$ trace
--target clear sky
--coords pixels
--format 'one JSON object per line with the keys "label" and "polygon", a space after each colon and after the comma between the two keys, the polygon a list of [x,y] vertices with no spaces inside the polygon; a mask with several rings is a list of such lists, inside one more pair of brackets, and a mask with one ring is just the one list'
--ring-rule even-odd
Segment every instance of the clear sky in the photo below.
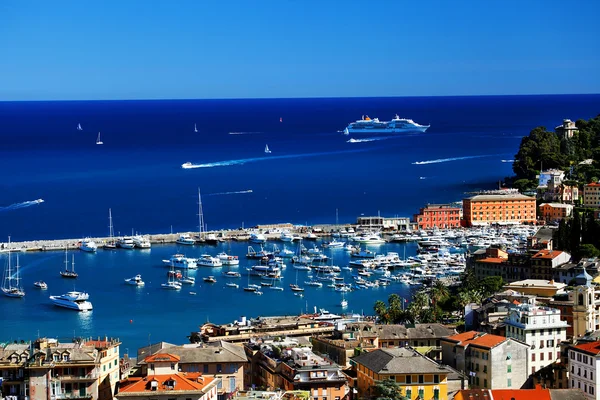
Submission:
{"label": "clear sky", "polygon": [[600,93],[600,0],[506,0],[392,0],[388,1],[268,0],[241,1],[219,0],[152,0],[58,1],[0,0],[0,100],[210,98],[397,96],[497,94]]}

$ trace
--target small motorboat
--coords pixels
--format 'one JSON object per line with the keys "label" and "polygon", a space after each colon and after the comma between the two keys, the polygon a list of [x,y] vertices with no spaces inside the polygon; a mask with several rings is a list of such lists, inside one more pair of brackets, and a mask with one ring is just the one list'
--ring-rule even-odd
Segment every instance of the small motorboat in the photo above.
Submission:
{"label": "small motorboat", "polygon": [[138,286],[144,286],[145,284],[143,280],[142,279],[140,274],[139,274],[134,277],[126,279],[125,278],[125,283],[129,285]]}
{"label": "small motorboat", "polygon": [[195,283],[195,278],[193,277],[186,276],[179,279],[179,282],[183,284],[189,284],[194,285]]}
{"label": "small motorboat", "polygon": [[48,286],[44,281],[38,281],[34,282],[34,287],[45,290],[46,288],[47,290]]}
{"label": "small motorboat", "polygon": [[235,283],[227,282],[225,285],[228,287],[239,288],[239,285]]}
{"label": "small motorboat", "polygon": [[257,290],[257,291],[252,292],[257,295],[261,295],[264,293],[262,292]]}
{"label": "small motorboat", "polygon": [[211,283],[216,283],[217,281],[214,276],[203,277],[204,282]]}

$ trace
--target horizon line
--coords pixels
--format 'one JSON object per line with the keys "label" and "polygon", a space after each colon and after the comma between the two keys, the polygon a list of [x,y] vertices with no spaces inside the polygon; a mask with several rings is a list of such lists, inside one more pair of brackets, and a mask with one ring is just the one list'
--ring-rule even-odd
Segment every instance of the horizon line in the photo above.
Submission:
{"label": "horizon line", "polygon": [[596,96],[600,94],[591,92],[589,93],[540,93],[518,94],[468,94],[446,95],[419,95],[397,96],[342,96],[338,97],[334,96],[295,97],[235,97],[213,98],[147,98],[107,99],[45,99],[27,100],[23,99],[9,100],[0,100],[0,103],[27,102],[93,102],[134,101],[217,101],[221,100],[225,101],[238,100],[305,100],[328,99],[370,99],[393,98],[437,98],[476,97],[529,97],[552,96]]}

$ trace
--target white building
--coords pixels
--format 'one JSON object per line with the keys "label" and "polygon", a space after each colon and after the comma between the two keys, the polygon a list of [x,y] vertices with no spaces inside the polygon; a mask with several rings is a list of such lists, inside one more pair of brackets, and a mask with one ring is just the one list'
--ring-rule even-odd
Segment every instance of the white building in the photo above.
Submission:
{"label": "white building", "polygon": [[600,399],[597,389],[597,385],[600,379],[600,340],[594,342],[584,343],[573,346],[569,349],[568,363],[569,379],[569,388],[579,389],[584,392],[588,399]]}
{"label": "white building", "polygon": [[[519,304],[517,308],[511,311],[505,321],[506,329],[506,337],[512,337],[526,343],[530,346],[528,361],[528,371],[532,374],[544,367],[556,361],[560,361],[560,343],[566,339],[567,322],[560,319],[560,310],[547,307],[538,306],[534,304]],[[535,303],[534,298],[531,302]]]}

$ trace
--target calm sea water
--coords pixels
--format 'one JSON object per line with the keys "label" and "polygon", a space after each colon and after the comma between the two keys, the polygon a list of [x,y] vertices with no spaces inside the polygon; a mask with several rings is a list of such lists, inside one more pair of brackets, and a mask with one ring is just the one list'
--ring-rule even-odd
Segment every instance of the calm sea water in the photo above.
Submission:
{"label": "calm sea water", "polygon": [[[197,187],[202,189],[205,219],[209,228],[234,228],[272,222],[313,223],[334,223],[337,208],[340,222],[353,222],[358,215],[409,216],[425,204],[461,200],[467,191],[494,187],[499,179],[511,174],[511,160],[518,149],[520,139],[536,126],[554,127],[564,119],[592,118],[600,109],[600,95],[406,98],[73,102],[0,102],[0,237],[12,236],[15,241],[55,238],[73,238],[108,234],[108,208],[112,208],[115,232],[124,234],[133,231],[144,233],[197,230]],[[76,288],[90,291],[96,310],[86,315],[51,308],[47,303],[47,294],[59,294],[73,287],[58,277],[62,254],[27,254],[20,257],[28,293],[22,302],[0,297],[1,338],[30,338],[38,335],[113,335],[125,338],[125,345],[133,348],[159,339],[179,342],[202,321],[227,322],[242,314],[250,316],[299,312],[307,304],[333,308],[340,297],[323,289],[302,301],[288,293],[270,292],[262,296],[224,293],[221,281],[212,288],[203,285],[196,296],[155,290],[165,274],[159,262],[177,249],[169,246],[153,248],[150,252],[116,252],[76,255],[81,274]],[[339,131],[362,115],[388,120],[397,114],[431,126],[426,134],[408,134],[351,144]],[[350,293],[350,309],[370,311],[375,300],[394,292],[407,293],[397,285],[388,288]],[[123,279],[138,273],[151,283],[144,290],[122,286]],[[49,281],[49,293],[36,292],[29,285],[38,278]],[[183,171],[181,164],[188,161],[205,167]],[[105,145],[94,145],[99,131]],[[28,203],[39,198],[46,200],[41,204]],[[246,254],[244,245],[233,252]],[[267,143],[273,153],[263,154]],[[80,122],[84,131],[75,130]],[[388,250],[404,251],[392,246]]]}

